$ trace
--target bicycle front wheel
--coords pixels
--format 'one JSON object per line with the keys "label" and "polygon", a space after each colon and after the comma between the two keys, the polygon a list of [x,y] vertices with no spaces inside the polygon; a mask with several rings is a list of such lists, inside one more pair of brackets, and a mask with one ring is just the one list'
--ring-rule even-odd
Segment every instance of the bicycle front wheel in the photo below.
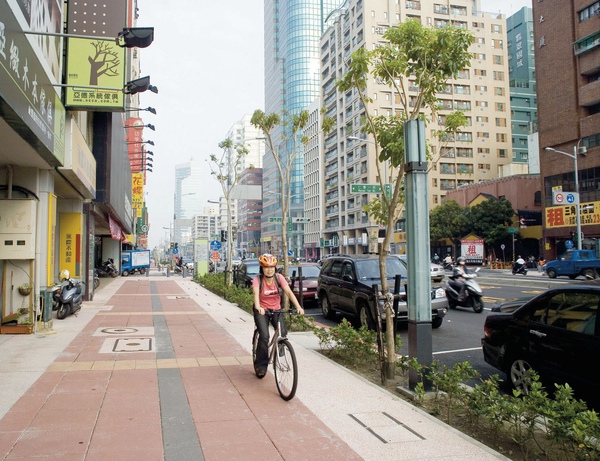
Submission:
{"label": "bicycle front wheel", "polygon": [[287,339],[278,340],[276,347],[274,365],[274,372],[277,388],[282,399],[287,401],[293,398],[296,392],[298,381],[298,371],[297,362],[294,350]]}

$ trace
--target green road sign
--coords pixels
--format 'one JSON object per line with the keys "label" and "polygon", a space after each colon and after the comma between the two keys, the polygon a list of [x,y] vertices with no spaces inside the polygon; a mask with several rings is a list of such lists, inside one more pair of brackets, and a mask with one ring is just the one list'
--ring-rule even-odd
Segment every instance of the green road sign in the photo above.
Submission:
{"label": "green road sign", "polygon": [[[370,193],[381,194],[382,192],[381,186],[378,184],[351,184],[351,193]],[[391,196],[391,184],[385,184],[386,196]]]}
{"label": "green road sign", "polygon": [[282,217],[270,217],[269,220],[269,222],[282,222]]}
{"label": "green road sign", "polygon": [[516,228],[508,228],[508,233],[517,233],[518,231],[518,229]]}

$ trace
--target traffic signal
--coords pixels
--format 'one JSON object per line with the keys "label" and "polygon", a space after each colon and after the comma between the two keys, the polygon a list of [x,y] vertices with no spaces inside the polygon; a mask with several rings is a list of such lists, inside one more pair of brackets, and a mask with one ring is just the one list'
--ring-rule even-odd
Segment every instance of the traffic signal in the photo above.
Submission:
{"label": "traffic signal", "polygon": [[170,249],[172,250],[174,247],[174,242],[170,242]]}
{"label": "traffic signal", "polygon": [[178,244],[176,241],[174,244],[174,248],[177,249],[178,249]]}
{"label": "traffic signal", "polygon": [[225,230],[221,230],[221,240],[222,242],[226,242],[227,240],[227,234]]}

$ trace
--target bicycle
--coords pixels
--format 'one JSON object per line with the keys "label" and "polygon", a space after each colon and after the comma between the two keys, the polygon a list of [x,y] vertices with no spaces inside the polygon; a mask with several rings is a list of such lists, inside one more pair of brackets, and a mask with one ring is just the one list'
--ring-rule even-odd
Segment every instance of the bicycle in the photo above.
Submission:
{"label": "bicycle", "polygon": [[[292,399],[296,392],[298,381],[298,373],[297,360],[292,345],[286,337],[281,335],[281,322],[283,322],[283,312],[270,310],[266,310],[265,313],[271,319],[273,315],[277,314],[277,327],[270,339],[268,346],[268,354],[269,360],[268,364],[273,364],[274,374],[278,392],[283,400],[288,401]],[[256,353],[259,336],[259,332],[255,325],[252,343],[253,362],[256,358]]]}

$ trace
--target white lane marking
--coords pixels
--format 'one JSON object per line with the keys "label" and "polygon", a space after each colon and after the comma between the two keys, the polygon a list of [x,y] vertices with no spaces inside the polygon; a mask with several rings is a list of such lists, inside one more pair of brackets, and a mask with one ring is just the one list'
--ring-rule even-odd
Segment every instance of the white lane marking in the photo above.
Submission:
{"label": "white lane marking", "polygon": [[472,351],[481,350],[481,347],[476,347],[472,348],[461,349],[445,351],[434,352],[433,355],[449,354],[453,353],[462,352]]}

